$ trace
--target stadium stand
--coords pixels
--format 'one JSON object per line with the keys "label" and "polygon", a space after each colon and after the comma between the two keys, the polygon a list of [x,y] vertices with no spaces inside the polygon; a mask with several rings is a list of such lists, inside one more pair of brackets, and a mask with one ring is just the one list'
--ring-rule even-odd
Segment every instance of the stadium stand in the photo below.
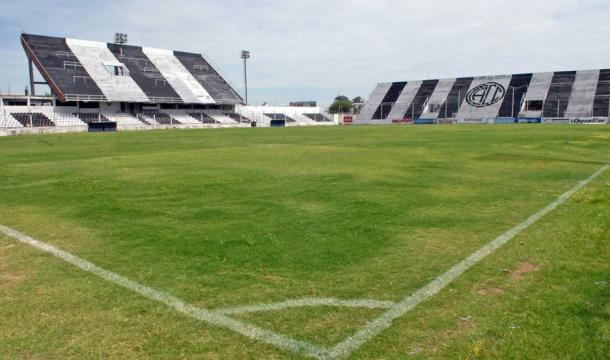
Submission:
{"label": "stadium stand", "polygon": [[[159,123],[158,123],[149,117],[144,116],[143,114],[138,114],[137,113],[136,118],[140,123],[147,125],[159,125]],[[140,125],[139,123],[138,125]]]}
{"label": "stadium stand", "polygon": [[[8,129],[22,129],[20,133],[34,133],[27,130],[29,126],[40,128],[36,133],[49,132],[84,131],[97,123],[116,123],[118,130],[154,128],[231,127],[270,126],[272,120],[265,113],[274,114],[273,118],[281,118],[290,125],[332,125],[334,121],[315,121],[304,115],[305,107],[295,107],[242,106],[243,99],[213,66],[210,61],[199,54],[177,51],[135,46],[29,34],[23,33],[20,39],[31,68],[37,70],[51,90],[51,96],[36,96],[34,92],[24,95],[0,95],[0,135],[10,134]],[[321,110],[316,106],[305,109],[309,113],[318,114]],[[33,71],[29,73],[32,84],[43,84],[34,80]]]}
{"label": "stadium stand", "polygon": [[196,120],[204,124],[219,124],[219,122],[215,120],[215,119],[204,113],[190,113],[187,115],[189,115]]}
{"label": "stadium stand", "polygon": [[21,41],[27,56],[34,64],[60,101],[115,101],[143,103],[232,104],[239,104],[243,101],[237,93],[200,54],[196,54],[166,50],[73,39],[26,34],[22,34]]}
{"label": "stadium stand", "polygon": [[[74,114],[65,112],[55,112],[52,107],[45,106],[43,107],[37,107],[35,110],[43,114],[52,121],[55,127],[83,127],[87,125],[80,120],[78,116]],[[27,108],[23,110],[27,113]]]}
{"label": "stadium stand", "polygon": [[395,103],[398,99],[402,91],[408,83],[406,82],[400,82],[392,84],[373,115],[373,119],[383,119],[387,117]]}
{"label": "stadium stand", "polygon": [[26,55],[32,60],[53,91],[59,98],[62,102],[73,100],[94,100],[105,101],[107,100],[95,81],[93,81],[79,60],[72,52],[66,43],[66,39],[46,36],[23,34],[21,38],[22,45],[26,51]]}
{"label": "stadium stand", "polygon": [[502,118],[507,117],[513,117],[519,114],[521,109],[525,95],[532,79],[533,74],[518,74],[512,76],[509,86],[508,92],[503,101],[499,111],[498,117]]}
{"label": "stadium stand", "polygon": [[3,128],[19,128],[23,127],[23,125],[13,117],[9,114],[0,114],[0,129]]}
{"label": "stadium stand", "polygon": [[571,91],[565,114],[566,117],[577,117],[583,114],[588,114],[592,117],[593,110],[591,104],[593,104],[596,92],[596,88],[600,75],[600,70],[591,70],[589,71],[577,71]]}
{"label": "stadium stand", "polygon": [[[497,117],[503,101],[507,97],[507,92],[512,91],[508,88],[512,78],[511,76],[496,76],[493,82],[485,78],[481,78],[473,79],[469,87],[466,91],[466,99],[459,108],[458,112],[454,117],[461,119],[474,119],[487,121],[489,119]],[[508,95],[512,98],[512,94]]]}
{"label": "stadium stand", "polygon": [[403,116],[403,118],[418,119],[423,112],[427,102],[430,96],[431,96],[439,82],[439,80],[428,80],[423,82],[415,96],[411,104]]}
{"label": "stadium stand", "polygon": [[232,125],[237,124],[239,123],[233,119],[225,114],[226,113],[220,110],[207,110],[205,113],[211,117],[220,124],[228,125]]}
{"label": "stadium stand", "polygon": [[81,121],[87,124],[94,122],[107,122],[109,121],[107,117],[101,114],[97,113],[98,114],[90,113],[80,113],[76,114]]}
{"label": "stadium stand", "polygon": [[175,51],[174,55],[182,64],[195,78],[217,102],[221,102],[227,104],[241,104],[242,100],[236,92],[201,55],[197,54]]}
{"label": "stadium stand", "polygon": [[[380,123],[413,124],[442,123],[447,124],[461,123],[484,124],[532,123],[567,123],[596,124],[607,123],[610,110],[610,70],[584,70],[541,73],[529,73],[510,75],[501,75],[434,80],[381,83],[372,91],[371,96],[352,123],[356,124]],[[386,114],[386,107],[393,109]]]}
{"label": "stadium stand", "polygon": [[286,122],[287,123],[296,123],[296,120],[284,114],[280,113],[265,113],[264,115],[268,117],[272,120],[282,120]]}
{"label": "stadium stand", "polygon": [[404,114],[406,113],[422,83],[421,81],[409,81],[403,89],[393,106],[387,118],[389,120],[394,120],[403,119]]}
{"label": "stadium stand", "polygon": [[138,127],[144,125],[157,125],[145,120],[140,119],[136,116],[131,115],[126,113],[104,113],[103,115],[110,121],[115,122],[120,126],[129,128],[132,127]]}
{"label": "stadium stand", "polygon": [[139,115],[141,120],[143,119],[150,124],[153,123],[164,125],[177,125],[182,124],[178,120],[166,113],[160,112],[145,112]]}
{"label": "stadium stand", "polygon": [[108,48],[107,44],[83,40],[71,39],[67,38],[66,43],[74,55],[80,62],[91,78],[98,86],[104,95],[107,102],[121,101],[126,102],[149,102],[148,97],[136,83],[124,66],[113,54]]}
{"label": "stadium stand", "polygon": [[565,117],[568,104],[572,91],[573,86],[576,76],[576,71],[567,71],[565,72],[556,72],[553,77],[549,90],[544,103],[543,112],[543,117],[554,118],[558,118]]}
{"label": "stadium stand", "polygon": [[[427,98],[426,105],[423,112],[416,117],[416,114],[410,113],[406,111],[403,118],[412,119],[416,119],[419,117],[427,119],[435,119],[439,117],[439,112],[441,111],[443,102],[448,98],[448,95],[453,86],[455,79],[446,79],[444,80],[439,80],[434,89],[431,95]],[[414,97],[410,100],[413,102]]]}
{"label": "stadium stand", "polygon": [[168,82],[180,96],[185,103],[216,103],[201,84],[184,66],[174,55],[172,51],[160,49],[144,48],[143,50],[146,55],[159,70],[167,80]]}
{"label": "stadium stand", "polygon": [[249,123],[252,121],[246,117],[239,114],[230,112],[230,113],[223,114],[230,118],[236,122],[243,123]]}
{"label": "stadium stand", "polygon": [[446,100],[441,107],[439,111],[439,118],[453,118],[457,113],[464,99],[465,98],[474,78],[458,78],[453,84],[451,89],[449,92]]}
{"label": "stadium stand", "polygon": [[146,56],[140,47],[132,46],[121,44],[108,44],[108,48],[121,63],[125,65],[136,84],[141,88],[151,101],[155,102],[174,103],[182,102],[181,98],[169,84],[165,78],[157,68]]}
{"label": "stadium stand", "polygon": [[593,116],[598,117],[606,117],[610,116],[610,69],[602,69],[600,73],[596,89],[595,97],[593,107]]}
{"label": "stadium stand", "polygon": [[196,120],[192,117],[185,111],[172,111],[167,113],[176,121],[171,124],[174,125],[179,124],[186,125],[197,125],[201,124],[200,122]]}
{"label": "stadium stand", "polygon": [[358,117],[360,119],[373,120],[378,118],[374,115],[380,116],[377,114],[377,110],[381,104],[386,94],[390,89],[392,85],[391,83],[381,83],[375,88],[362,108]]}
{"label": "stadium stand", "polygon": [[303,115],[316,122],[332,122],[331,120],[326,117],[322,114],[318,113],[305,113]]}
{"label": "stadium stand", "polygon": [[[115,129],[114,122],[117,130],[159,128],[223,127],[251,127],[270,126],[272,120],[265,113],[283,121],[291,126],[310,125],[335,125],[334,120],[315,121],[303,113],[316,114],[325,118],[318,107],[289,107],[243,106],[243,100],[210,61],[199,54],[177,51],[127,45],[30,34],[23,33],[20,39],[31,69],[30,75],[31,85],[48,84],[52,95],[35,96],[36,86],[30,86],[32,93],[23,95],[0,94],[0,135],[30,133],[84,131]],[[45,81],[34,81],[34,69]]]}
{"label": "stadium stand", "polygon": [[554,73],[551,72],[547,73],[537,73],[533,74],[531,81],[526,93],[521,107],[521,111],[518,116],[526,117],[529,118],[542,117],[542,111],[544,107],[544,102],[549,90]]}
{"label": "stadium stand", "polygon": [[27,113],[11,113],[11,116],[19,122],[22,126],[27,127],[49,127],[55,125],[49,118],[42,113],[32,112]]}

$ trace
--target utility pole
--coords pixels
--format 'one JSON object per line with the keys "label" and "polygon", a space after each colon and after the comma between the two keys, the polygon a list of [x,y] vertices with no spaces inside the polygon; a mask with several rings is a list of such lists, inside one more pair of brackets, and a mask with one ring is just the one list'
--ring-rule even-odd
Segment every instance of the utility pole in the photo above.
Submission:
{"label": "utility pole", "polygon": [[242,60],[243,58],[244,66],[244,74],[245,94],[245,104],[247,107],[248,103],[248,94],[247,75],[247,61],[250,57],[250,52],[246,50],[242,50],[241,55]]}

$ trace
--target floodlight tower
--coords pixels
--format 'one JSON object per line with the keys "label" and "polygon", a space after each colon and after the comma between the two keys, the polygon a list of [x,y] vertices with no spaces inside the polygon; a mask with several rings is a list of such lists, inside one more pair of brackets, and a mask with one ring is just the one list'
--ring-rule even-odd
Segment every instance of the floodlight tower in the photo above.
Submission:
{"label": "floodlight tower", "polygon": [[128,35],[124,33],[115,33],[114,39],[114,43],[120,45],[120,53],[121,57],[123,55],[122,46],[128,42]]}
{"label": "floodlight tower", "polygon": [[242,60],[243,58],[244,64],[244,73],[245,93],[245,105],[248,105],[248,95],[247,76],[247,61],[250,57],[250,52],[246,50],[242,50],[241,55]]}

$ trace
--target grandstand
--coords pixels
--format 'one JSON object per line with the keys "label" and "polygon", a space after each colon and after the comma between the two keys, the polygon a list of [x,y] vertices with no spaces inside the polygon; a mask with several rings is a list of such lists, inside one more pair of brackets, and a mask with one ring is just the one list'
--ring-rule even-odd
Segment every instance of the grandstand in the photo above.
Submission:
{"label": "grandstand", "polygon": [[376,124],[399,123],[405,124],[468,123],[517,123],[521,122],[536,123],[570,123],[601,124],[608,123],[610,103],[608,90],[610,86],[610,70],[587,70],[583,71],[570,71],[440,79],[421,81],[408,81],[378,84],[354,122],[356,124]]}
{"label": "grandstand", "polygon": [[[328,119],[317,107],[266,107],[244,106],[242,97],[201,54],[135,46],[116,43],[107,43],[29,34],[21,34],[21,41],[30,66],[30,95],[0,95],[0,134],[14,134],[36,132],[86,131],[100,128],[98,123],[115,123],[117,130],[159,128],[243,127],[270,126],[271,120],[286,126],[319,125],[335,124],[332,120],[324,121],[312,120],[311,115]],[[37,96],[35,91],[38,84],[48,85],[52,96]],[[34,68],[45,81],[34,82]]]}

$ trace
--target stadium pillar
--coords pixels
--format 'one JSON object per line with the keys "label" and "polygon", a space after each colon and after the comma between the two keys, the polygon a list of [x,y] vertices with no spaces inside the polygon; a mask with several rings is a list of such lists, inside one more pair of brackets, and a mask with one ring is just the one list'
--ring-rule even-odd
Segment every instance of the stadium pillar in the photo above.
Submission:
{"label": "stadium pillar", "polygon": [[30,59],[28,59],[29,74],[30,86],[30,92],[31,96],[36,96],[35,90],[34,77],[32,60]]}
{"label": "stadium pillar", "polygon": [[510,89],[513,89],[513,102],[510,106],[510,115],[514,120],[515,116],[515,89],[514,87]]}
{"label": "stadium pillar", "polygon": [[414,101],[412,107],[411,106],[412,111],[411,115],[411,119],[412,121],[416,120],[414,118],[414,109],[416,105],[416,101]]}

